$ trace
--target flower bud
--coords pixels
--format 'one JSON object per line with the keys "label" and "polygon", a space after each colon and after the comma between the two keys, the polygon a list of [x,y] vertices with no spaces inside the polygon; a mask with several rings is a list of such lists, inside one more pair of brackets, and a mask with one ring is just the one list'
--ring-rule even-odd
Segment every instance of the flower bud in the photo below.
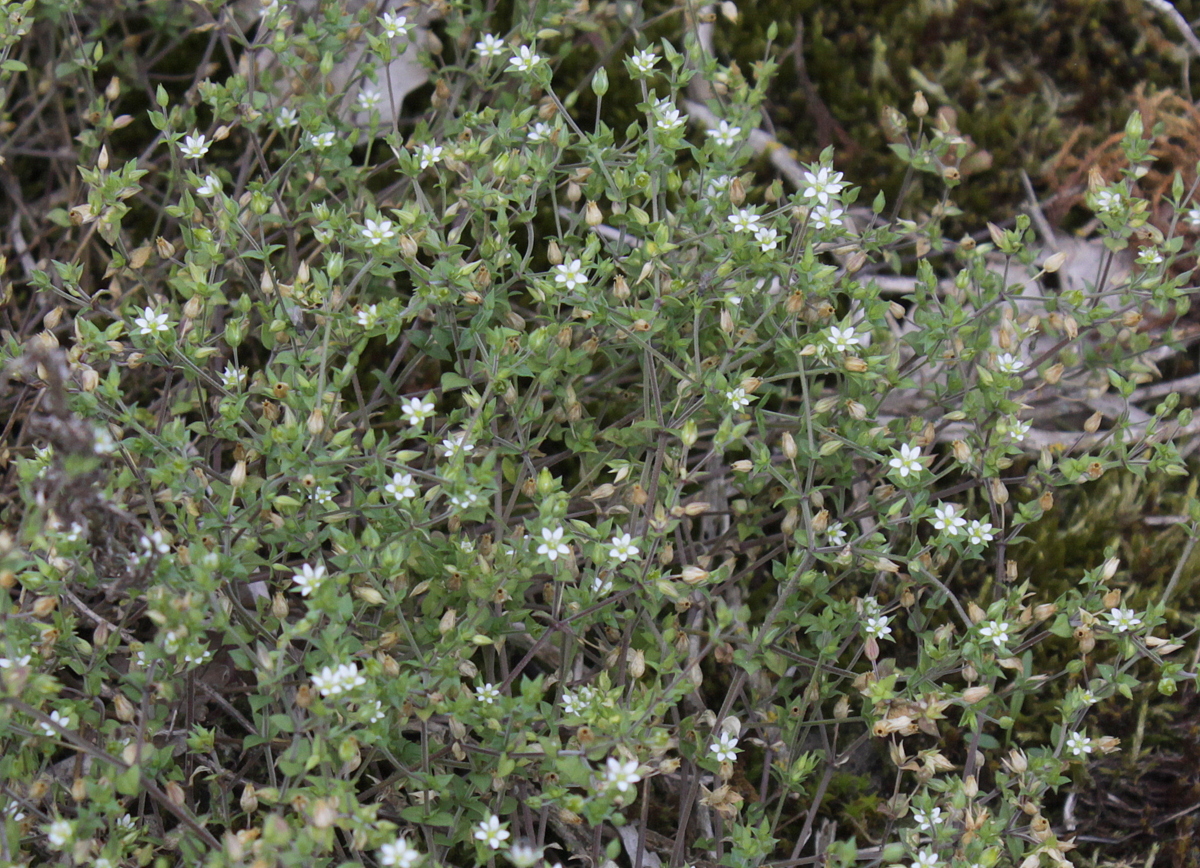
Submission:
{"label": "flower bud", "polygon": [[918,118],[923,118],[927,115],[929,107],[925,96],[922,91],[917,90],[912,105],[913,114]]}
{"label": "flower bud", "polygon": [[595,201],[589,200],[585,208],[585,222],[588,226],[593,227],[600,225],[603,221],[603,215],[601,209]]}

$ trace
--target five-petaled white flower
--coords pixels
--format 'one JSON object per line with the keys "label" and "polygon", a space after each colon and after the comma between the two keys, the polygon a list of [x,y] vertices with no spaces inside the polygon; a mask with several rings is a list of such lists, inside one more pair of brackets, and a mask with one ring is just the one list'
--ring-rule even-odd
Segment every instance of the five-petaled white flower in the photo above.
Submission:
{"label": "five-petaled white flower", "polygon": [[553,528],[543,528],[541,532],[542,541],[537,550],[537,554],[545,556],[551,561],[556,561],[559,556],[565,556],[570,554],[570,547],[562,541],[564,532],[562,527]]}
{"label": "five-petaled white flower", "polygon": [[339,695],[365,685],[366,681],[355,663],[339,664],[336,669],[326,666],[317,674],[312,676],[313,684],[323,696],[327,697]]}
{"label": "five-petaled white flower", "polygon": [[968,540],[971,544],[976,545],[994,540],[993,527],[989,522],[982,522],[974,518],[967,526],[965,530]]}
{"label": "five-petaled white flower", "polygon": [[844,546],[848,540],[847,532],[843,523],[839,522],[831,522],[827,527],[825,533],[826,538],[830,545],[835,546]]}
{"label": "five-petaled white flower", "polygon": [[1142,621],[1131,608],[1125,609],[1114,607],[1106,615],[1109,627],[1113,632],[1120,633],[1131,631],[1142,625]]}
{"label": "five-petaled white flower", "polygon": [[474,838],[494,850],[499,850],[510,836],[509,831],[503,827],[498,817],[494,815],[490,815],[479,823],[474,832]]}
{"label": "five-petaled white flower", "polygon": [[74,836],[74,829],[73,825],[70,821],[63,819],[59,819],[49,824],[45,829],[48,841],[53,848],[60,849],[65,848],[72,840]]}
{"label": "five-petaled white flower", "polygon": [[379,851],[379,863],[387,868],[413,868],[420,863],[423,854],[409,843],[406,837],[400,837],[394,841],[383,845]]}
{"label": "five-petaled white flower", "polygon": [[1094,201],[1095,210],[1100,213],[1109,213],[1117,210],[1121,207],[1122,201],[1122,197],[1118,194],[1111,191],[1102,190],[1094,194]]}
{"label": "five-petaled white flower", "polygon": [[324,565],[319,564],[315,566],[305,564],[301,566],[301,570],[293,575],[293,580],[302,596],[307,596],[314,592],[321,585],[326,573]]}
{"label": "five-petaled white flower", "polygon": [[934,510],[934,518],[932,522],[935,529],[944,532],[949,536],[956,536],[961,528],[967,525],[967,520],[958,514],[958,507],[954,504],[940,503]]}
{"label": "five-petaled white flower", "polygon": [[868,636],[877,639],[884,639],[889,637],[892,632],[888,618],[882,615],[873,615],[866,618],[864,624],[864,630]]}
{"label": "five-petaled white flower", "polygon": [[356,321],[361,327],[370,328],[374,326],[378,320],[379,316],[378,307],[375,303],[360,309],[356,315]]}
{"label": "five-petaled white flower", "polygon": [[207,174],[202,181],[196,188],[197,194],[206,198],[216,196],[221,192],[222,186],[218,177],[212,174]]}
{"label": "five-petaled white flower", "polygon": [[476,698],[481,702],[485,704],[493,704],[500,696],[500,692],[497,686],[492,683],[485,683],[480,687],[476,693]]}
{"label": "five-petaled white flower", "polygon": [[768,252],[776,249],[778,245],[779,235],[776,229],[769,227],[758,227],[755,232],[755,239],[759,244],[763,252]]}
{"label": "five-petaled white flower", "polygon": [[889,462],[889,466],[897,470],[902,479],[911,474],[920,474],[924,468],[921,459],[921,453],[920,448],[912,445],[905,444],[900,447],[898,456],[892,458]]}
{"label": "five-petaled white flower", "polygon": [[1163,263],[1163,257],[1160,251],[1152,247],[1141,247],[1136,262],[1142,265],[1157,265]]}
{"label": "five-petaled white flower", "polygon": [[161,531],[155,530],[149,535],[142,535],[139,540],[139,544],[144,552],[147,556],[153,553],[164,555],[170,552],[170,547],[165,541]]}
{"label": "five-petaled white flower", "polygon": [[372,85],[364,85],[360,90],[356,99],[356,105],[359,110],[364,111],[370,111],[378,106],[382,98],[382,93],[378,88]]}
{"label": "five-petaled white flower", "polygon": [[425,420],[431,417],[435,411],[435,404],[427,396],[423,398],[414,396],[402,402],[400,407],[401,417],[407,421],[413,428],[420,428]]}
{"label": "five-petaled white flower", "polygon": [[731,407],[731,412],[739,412],[751,403],[751,399],[743,387],[739,386],[731,390],[726,391],[725,396]]}
{"label": "five-petaled white flower", "polygon": [[996,369],[1002,373],[1009,374],[1018,374],[1023,368],[1023,363],[1011,353],[1003,353],[996,357]]}
{"label": "five-petaled white flower", "polygon": [[47,736],[58,736],[58,730],[52,724],[57,724],[58,727],[69,730],[72,728],[72,721],[69,714],[62,713],[57,710],[52,710],[49,716],[51,723],[42,723],[41,727]]}
{"label": "five-petaled white flower", "polygon": [[649,75],[653,70],[658,58],[657,53],[651,48],[646,48],[632,55],[628,61],[630,65],[638,75]]}
{"label": "five-petaled white flower", "polygon": [[297,125],[299,120],[297,111],[289,107],[280,107],[275,116],[276,125],[281,129],[288,129]]}
{"label": "five-petaled white flower", "polygon": [[519,72],[530,72],[539,66],[543,61],[542,57],[534,52],[527,46],[520,46],[509,60],[510,67]]}
{"label": "five-petaled white flower", "polygon": [[405,16],[396,14],[389,12],[385,12],[379,19],[384,32],[388,38],[394,38],[407,35],[407,20]]}
{"label": "five-petaled white flower", "polygon": [[500,39],[494,35],[489,33],[484,35],[481,40],[475,43],[475,48],[483,58],[488,59],[502,55],[506,50],[505,43]]}
{"label": "five-petaled white flower", "polygon": [[467,455],[473,451],[474,445],[470,442],[466,430],[444,438],[441,444],[441,449],[444,455],[448,457],[457,454]]}
{"label": "five-petaled white flower", "polygon": [[1011,419],[997,427],[1016,442],[1022,442],[1031,428],[1031,423],[1027,421],[1022,421],[1015,419]]}
{"label": "five-petaled white flower", "polygon": [[461,494],[451,495],[449,499],[450,504],[457,510],[461,511],[469,509],[477,505],[480,501],[480,497],[477,492],[470,490],[466,490]]}
{"label": "five-petaled white flower", "polygon": [[393,474],[392,481],[385,486],[385,491],[398,501],[410,499],[417,496],[418,491],[411,474],[397,472]]}
{"label": "five-petaled white flower", "polygon": [[1066,746],[1072,755],[1080,757],[1089,754],[1093,751],[1093,744],[1091,739],[1079,732],[1071,732],[1066,739]]}
{"label": "five-petaled white flower", "polygon": [[1193,229],[1200,229],[1200,208],[1192,208],[1187,211],[1186,216],[1186,220]]}
{"label": "five-petaled white flower", "polygon": [[596,576],[593,580],[591,588],[593,594],[597,596],[604,596],[611,592],[613,588],[612,580],[601,576]]}
{"label": "five-petaled white flower", "polygon": [[653,108],[653,113],[656,119],[656,125],[662,132],[672,132],[683,127],[686,122],[680,112],[669,99],[664,98],[656,101]]}
{"label": "five-petaled white flower", "polygon": [[735,230],[739,232],[756,232],[759,227],[759,216],[747,209],[743,208],[728,217],[728,222],[733,225]]}
{"label": "five-petaled white flower", "polygon": [[539,121],[530,128],[526,135],[527,140],[532,143],[540,143],[549,141],[553,133],[552,127],[547,123]]}
{"label": "five-petaled white flower", "polygon": [[554,267],[555,273],[555,282],[562,286],[569,292],[587,285],[587,276],[582,266],[581,260],[576,259],[568,263],[563,263]]}
{"label": "five-petaled white flower", "polygon": [[628,561],[631,558],[635,558],[639,555],[640,550],[629,533],[625,533],[622,535],[613,537],[610,543],[609,557],[619,560],[623,563]]}
{"label": "five-petaled white flower", "polygon": [[940,808],[934,807],[927,812],[920,810],[914,810],[913,815],[913,819],[917,822],[919,830],[926,831],[932,831],[941,823],[942,813]]}
{"label": "five-petaled white flower", "polygon": [[186,158],[198,159],[204,157],[209,151],[211,144],[202,133],[186,134],[181,150],[182,155]]}
{"label": "five-petaled white flower", "polygon": [[543,864],[543,851],[527,843],[521,842],[512,846],[508,854],[508,859],[517,868],[532,868],[536,865]]}
{"label": "five-petaled white flower", "polygon": [[368,245],[373,247],[377,246],[394,237],[396,233],[390,220],[385,219],[378,221],[368,218],[361,232]]}
{"label": "five-petaled white flower", "polygon": [[826,205],[817,205],[810,212],[810,222],[813,227],[819,230],[823,230],[841,227],[843,223],[841,218],[844,213],[844,209]]}
{"label": "five-petaled white flower", "polygon": [[319,150],[324,150],[333,146],[335,139],[335,135],[334,131],[325,131],[318,133],[309,133],[307,137],[308,145]]}
{"label": "five-petaled white flower", "polygon": [[730,125],[727,121],[721,120],[716,128],[711,128],[705,132],[718,146],[725,147],[732,147],[738,143],[741,132],[742,132],[740,127]]}
{"label": "five-petaled white flower", "polygon": [[152,308],[145,307],[141,315],[134,320],[135,324],[139,329],[139,333],[143,335],[152,335],[156,333],[169,331],[171,327],[168,316],[165,312],[161,313],[157,312]]}
{"label": "five-petaled white flower", "polygon": [[922,850],[915,855],[914,860],[908,868],[939,868],[940,862],[936,854],[930,850]]}
{"label": "five-petaled white flower", "polygon": [[711,745],[710,750],[714,757],[719,762],[731,762],[735,760],[738,752],[738,738],[730,733],[723,731],[717,741]]}
{"label": "five-petaled white flower", "polygon": [[1004,621],[991,621],[980,627],[980,635],[983,639],[991,641],[996,648],[1003,648],[1009,639],[1009,627]]}
{"label": "five-petaled white flower", "polygon": [[864,337],[857,334],[856,329],[852,326],[845,327],[831,326],[829,333],[829,343],[835,351],[844,352],[852,351],[862,344]]}
{"label": "five-petaled white flower", "polygon": [[839,195],[845,186],[842,182],[842,172],[832,172],[828,167],[822,166],[817,169],[816,173],[809,171],[805,173],[804,180],[808,186],[803,190],[802,194],[805,198],[814,199],[822,205],[828,205],[831,198]]}
{"label": "five-petaled white flower", "polygon": [[605,780],[607,784],[616,788],[619,792],[623,793],[629,790],[642,779],[638,771],[639,763],[635,760],[622,761],[614,757],[608,757],[606,764]]}
{"label": "five-petaled white flower", "polygon": [[444,147],[431,145],[427,143],[422,145],[419,151],[419,165],[422,170],[430,167],[441,161],[444,150]]}

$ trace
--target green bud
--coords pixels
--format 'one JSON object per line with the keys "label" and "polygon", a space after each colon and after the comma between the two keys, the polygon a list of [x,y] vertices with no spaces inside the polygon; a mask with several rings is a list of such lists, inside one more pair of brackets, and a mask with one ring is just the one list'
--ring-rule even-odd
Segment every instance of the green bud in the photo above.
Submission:
{"label": "green bud", "polygon": [[591,86],[594,93],[597,97],[602,97],[607,93],[609,86],[609,81],[606,69],[602,67],[593,75]]}

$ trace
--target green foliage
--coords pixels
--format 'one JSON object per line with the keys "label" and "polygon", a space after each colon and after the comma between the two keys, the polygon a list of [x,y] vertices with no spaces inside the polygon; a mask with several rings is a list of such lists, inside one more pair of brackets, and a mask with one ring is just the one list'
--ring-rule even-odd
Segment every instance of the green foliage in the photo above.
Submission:
{"label": "green foliage", "polygon": [[[0,766],[3,858],[16,863],[278,865],[542,865],[544,859],[745,866],[804,858],[937,865],[1062,863],[1069,847],[1045,817],[1080,762],[1118,746],[1088,723],[1091,706],[1153,684],[1166,695],[1192,676],[1171,660],[1165,613],[1175,580],[1152,605],[1132,607],[1114,587],[1119,559],[1094,549],[1080,580],[1058,586],[1028,580],[1010,555],[1038,533],[1053,497],[1120,469],[1144,478],[1184,472],[1173,436],[1191,417],[1175,395],[1134,414],[1147,339],[1128,330],[1144,306],[1178,314],[1187,306],[1177,238],[1147,244],[1131,183],[1148,154],[1137,122],[1127,127],[1127,179],[1089,195],[1105,229],[1105,276],[1129,244],[1141,244],[1132,274],[1047,296],[1033,289],[1056,266],[1039,256],[1027,217],[980,244],[948,243],[942,229],[968,148],[948,127],[893,113],[894,156],[945,199],[937,220],[904,220],[905,204],[850,186],[827,151],[800,169],[797,190],[753,185],[751,142],[774,66],[769,58],[748,78],[704,49],[705,22],[689,18],[661,41],[616,48],[628,20],[588,15],[574,2],[540,2],[504,33],[478,2],[445,2],[440,20],[403,20],[352,5],[269,6],[256,30],[229,11],[196,6],[191,26],[230,54],[181,93],[144,78],[145,117],[118,123],[121,86],[104,83],[121,28],[69,5],[39,13],[50,44],[75,45],[56,73],[87,85],[78,133],[80,197],[45,216],[72,243],[18,288],[52,309],[30,341],[5,333],[7,375],[41,398],[22,409],[25,438],[12,452],[17,491],[0,552]],[[1066,445],[1022,418],[1036,398],[1072,381],[1118,398],[1123,410]],[[418,119],[384,115],[382,70],[412,43],[436,79]],[[569,83],[554,73],[584,39],[623,60]],[[719,84],[712,125],[688,128],[688,83]],[[7,65],[5,87],[55,87],[44,64]],[[880,282],[911,251],[920,259],[910,290],[891,298]],[[1017,723],[1050,684],[1057,700],[1033,735]],[[363,48],[345,89],[324,86],[354,44]],[[137,123],[148,139],[127,152],[113,136]]]}

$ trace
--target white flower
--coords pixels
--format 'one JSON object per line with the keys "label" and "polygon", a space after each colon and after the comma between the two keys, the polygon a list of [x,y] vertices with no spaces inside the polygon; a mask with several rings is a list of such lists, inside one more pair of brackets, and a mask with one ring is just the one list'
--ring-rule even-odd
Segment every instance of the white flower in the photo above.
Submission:
{"label": "white flower", "polygon": [[59,819],[49,824],[45,829],[48,841],[52,847],[62,850],[72,841],[74,834],[74,829],[73,825],[70,821],[63,819]]}
{"label": "white flower", "polygon": [[532,868],[542,860],[543,851],[527,843],[519,843],[512,846],[508,854],[508,858],[516,868]]}
{"label": "white flower", "polygon": [[1110,629],[1117,633],[1127,632],[1133,630],[1142,625],[1142,621],[1131,608],[1127,609],[1113,607],[1106,615]]}
{"label": "white flower", "polygon": [[509,65],[517,71],[525,73],[533,70],[544,61],[541,56],[535,53],[527,46],[520,46],[516,51],[514,56],[509,59]]}
{"label": "white flower", "polygon": [[1121,207],[1122,199],[1120,195],[1110,191],[1103,190],[1096,193],[1094,197],[1095,211],[1102,213],[1107,213],[1115,211]]}
{"label": "white flower", "polygon": [[407,421],[414,428],[420,429],[424,421],[435,413],[435,404],[428,398],[428,394],[425,398],[415,397],[410,398],[403,402],[400,407],[401,417]]}
{"label": "white flower", "polygon": [[219,178],[212,174],[207,174],[201,183],[196,188],[197,194],[206,198],[218,195],[222,191],[222,186]]}
{"label": "white flower", "polygon": [[359,671],[356,663],[340,664],[335,670],[327,666],[322,668],[321,672],[312,677],[313,684],[323,696],[327,697],[339,695],[365,685],[366,680]]}
{"label": "white flower", "polygon": [[475,48],[483,58],[487,59],[500,56],[506,51],[506,47],[503,41],[494,35],[489,33],[484,35],[481,40],[475,43]]}
{"label": "white flower", "polygon": [[293,580],[302,596],[308,596],[318,588],[324,579],[326,571],[324,565],[319,564],[315,567],[309,564],[303,564],[300,571],[293,575]]}
{"label": "white flower", "polygon": [[553,133],[553,129],[546,122],[536,122],[526,135],[527,140],[532,143],[540,143],[549,141]]}
{"label": "white flower", "polygon": [[373,247],[379,245],[395,236],[392,221],[385,219],[377,221],[368,218],[365,222],[365,226],[360,230],[368,245]]}
{"label": "white flower", "polygon": [[628,561],[631,558],[635,558],[639,555],[640,551],[629,533],[624,533],[623,536],[614,536],[610,543],[609,557],[619,560],[623,563]]}
{"label": "white flower", "polygon": [[553,562],[560,556],[566,556],[570,554],[570,549],[568,545],[562,542],[564,532],[562,526],[552,529],[544,527],[541,532],[542,541],[537,550],[537,554],[543,555]]}
{"label": "white flower", "polygon": [[652,48],[646,48],[636,53],[629,58],[628,62],[633,68],[636,73],[640,75],[648,75],[653,72],[654,67],[658,59],[657,53]]}
{"label": "white flower", "polygon": [[281,107],[276,114],[276,124],[281,129],[287,129],[295,126],[298,122],[298,114],[296,110],[288,107]]}
{"label": "white flower", "polygon": [[1136,260],[1138,264],[1145,265],[1157,265],[1163,263],[1163,256],[1156,248],[1150,247],[1140,247],[1139,254]]}
{"label": "white flower", "polygon": [[722,732],[717,742],[713,743],[710,748],[710,751],[718,762],[731,762],[735,760],[738,752],[738,738],[727,732]]}
{"label": "white flower", "polygon": [[808,186],[803,190],[802,194],[805,198],[814,199],[821,205],[828,205],[831,197],[838,196],[845,186],[842,182],[842,172],[832,172],[828,167],[820,166],[815,174],[810,171],[805,173],[804,179]]}
{"label": "white flower", "polygon": [[1008,431],[1009,435],[1014,441],[1019,442],[1023,441],[1031,427],[1031,423],[1027,421],[1011,420],[1008,426]]}
{"label": "white flower", "polygon": [[591,688],[585,686],[576,691],[564,690],[562,697],[562,702],[564,713],[570,715],[579,714],[590,702],[592,698],[592,693]]}
{"label": "white flower", "polygon": [[613,584],[611,580],[597,575],[593,580],[591,590],[593,594],[598,597],[607,595],[613,590]]}
{"label": "white flower", "polygon": [[835,546],[844,546],[848,540],[848,536],[843,523],[839,522],[832,522],[827,527],[825,533],[826,538],[830,545]]}
{"label": "white flower", "polygon": [[247,376],[247,372],[246,368],[235,368],[232,363],[228,363],[220,375],[222,387],[228,391],[236,391],[245,383]]}
{"label": "white flower", "polygon": [[843,223],[841,218],[844,213],[843,209],[831,206],[818,205],[811,210],[809,219],[812,226],[819,230],[823,230],[841,227]]}
{"label": "white flower", "polygon": [[976,545],[994,540],[993,528],[991,524],[987,522],[982,522],[976,519],[971,521],[966,528],[966,534],[970,543]]}
{"label": "white flower", "polygon": [[902,479],[911,474],[920,474],[924,468],[921,459],[921,453],[919,447],[905,444],[900,447],[899,455],[889,460],[889,466],[899,471],[899,475]]}
{"label": "white flower", "polygon": [[310,494],[311,499],[320,505],[327,507],[332,506],[334,497],[337,493],[335,487],[317,486]]}
{"label": "white flower", "polygon": [[562,286],[569,292],[587,285],[587,276],[583,269],[581,260],[576,259],[569,263],[565,263],[555,266],[555,282]]}
{"label": "white flower", "polygon": [[1191,208],[1186,214],[1186,221],[1194,228],[1200,228],[1200,208]]}
{"label": "white flower", "polygon": [[477,690],[476,697],[480,702],[486,704],[493,704],[500,696],[500,692],[497,686],[491,683],[486,683]]}
{"label": "white flower", "polygon": [[930,811],[914,810],[913,815],[913,819],[917,822],[919,830],[926,831],[934,831],[935,827],[941,822],[942,812],[940,808],[934,807]]}
{"label": "white flower", "polygon": [[1068,735],[1066,742],[1066,746],[1072,755],[1080,757],[1089,754],[1093,751],[1093,747],[1092,740],[1079,732],[1073,732]]}
{"label": "white flower", "polygon": [[210,149],[211,145],[203,134],[197,133],[185,136],[184,142],[181,148],[182,155],[186,158],[198,159],[204,157]]}
{"label": "white flower", "polygon": [[607,785],[615,787],[619,792],[623,793],[629,790],[641,780],[638,770],[639,763],[635,759],[623,762],[615,757],[608,757],[606,765],[605,780]]}
{"label": "white flower", "polygon": [[858,335],[854,327],[841,328],[837,326],[831,326],[829,336],[829,341],[833,349],[840,352],[848,352],[854,350],[863,343],[864,337]]}
{"label": "white flower", "polygon": [[418,491],[411,474],[396,472],[393,476],[392,481],[385,486],[385,491],[398,501],[410,499],[417,496]]}
{"label": "white flower", "polygon": [[745,389],[739,386],[725,392],[725,398],[730,404],[732,412],[739,412],[751,403],[751,397],[746,393]]}
{"label": "white flower", "polygon": [[79,541],[82,537],[85,529],[83,525],[77,522],[73,522],[69,530],[63,534],[63,541],[71,543]]}
{"label": "white flower", "polygon": [[760,245],[763,252],[768,252],[777,248],[779,236],[777,231],[773,228],[767,227],[758,227],[755,232],[755,239]]}
{"label": "white flower", "polygon": [[139,542],[141,547],[147,555],[156,552],[162,556],[170,552],[170,547],[165,542],[161,531],[156,530],[148,536],[145,535],[141,536]]}
{"label": "white flower", "polygon": [[472,452],[474,448],[473,444],[469,442],[467,431],[463,431],[442,439],[441,448],[444,456],[448,457],[459,453],[466,455]]}
{"label": "white flower", "polygon": [[407,23],[406,17],[402,15],[397,15],[390,12],[385,12],[379,19],[381,25],[386,36],[393,39],[398,37],[407,35],[406,27]]}
{"label": "white flower", "polygon": [[356,99],[356,105],[359,110],[364,111],[369,111],[377,107],[381,101],[382,95],[381,91],[373,85],[364,85],[360,89]]}
{"label": "white flower", "polygon": [[93,438],[94,450],[96,454],[109,454],[116,450],[116,444],[112,435],[106,427],[98,426],[94,428],[94,436]]}
{"label": "white flower", "polygon": [[319,150],[324,150],[333,146],[335,139],[335,131],[326,131],[318,133],[309,133],[307,137],[308,145]]}
{"label": "white flower", "polygon": [[917,853],[914,861],[910,864],[909,868],[939,868],[940,862],[934,852],[930,850],[924,850]]}
{"label": "white flower", "polygon": [[672,132],[684,126],[685,120],[679,111],[669,99],[664,98],[656,101],[653,108],[653,112],[656,118],[656,126],[664,132]]}
{"label": "white flower", "polygon": [[356,315],[356,320],[358,325],[364,328],[371,328],[377,323],[379,316],[377,304],[371,304],[359,310]]}
{"label": "white flower", "polygon": [[152,335],[159,332],[170,331],[171,325],[167,313],[158,313],[153,308],[145,307],[141,316],[135,318],[134,323],[139,329],[139,333],[143,335]]}
{"label": "white flower", "polygon": [[427,144],[423,144],[419,151],[419,165],[422,170],[430,167],[441,161],[444,150],[444,147]]}
{"label": "white flower", "polygon": [[379,863],[388,868],[414,868],[421,860],[423,856],[416,848],[409,844],[407,838],[401,837],[394,841],[383,845],[379,851]]}
{"label": "white flower", "polygon": [[892,632],[888,618],[881,615],[875,615],[866,617],[864,629],[868,636],[877,639],[886,639]]}
{"label": "white flower", "polygon": [[737,232],[756,232],[759,227],[759,216],[748,210],[743,208],[734,214],[728,217],[728,222],[732,224]]}
{"label": "white flower", "polygon": [[468,490],[459,495],[451,495],[449,501],[452,507],[457,510],[461,511],[472,508],[478,504],[480,500],[479,494],[474,491]]}
{"label": "white flower", "polygon": [[1010,353],[1003,353],[998,356],[996,360],[996,369],[1002,373],[1009,374],[1017,374],[1023,369],[1023,363]]}
{"label": "white flower", "polygon": [[723,119],[716,128],[707,130],[706,133],[718,146],[725,147],[732,147],[738,143],[741,132],[741,127],[733,126]]}
{"label": "white flower", "polygon": [[510,836],[510,833],[503,827],[498,817],[490,814],[486,819],[479,823],[474,832],[474,838],[494,850],[499,850]]}
{"label": "white flower", "polygon": [[56,710],[52,710],[49,716],[51,723],[47,723],[42,723],[41,727],[47,736],[53,737],[58,735],[58,730],[50,724],[56,724],[61,728],[69,730],[72,729],[72,721],[69,714],[64,714]]}
{"label": "white flower", "polygon": [[999,621],[991,621],[980,628],[980,635],[983,639],[991,641],[996,648],[1003,648],[1009,639],[1009,627],[1005,622]]}
{"label": "white flower", "polygon": [[935,507],[932,523],[935,529],[944,532],[949,536],[956,536],[961,528],[966,526],[967,520],[958,514],[958,507],[953,504],[942,503]]}

